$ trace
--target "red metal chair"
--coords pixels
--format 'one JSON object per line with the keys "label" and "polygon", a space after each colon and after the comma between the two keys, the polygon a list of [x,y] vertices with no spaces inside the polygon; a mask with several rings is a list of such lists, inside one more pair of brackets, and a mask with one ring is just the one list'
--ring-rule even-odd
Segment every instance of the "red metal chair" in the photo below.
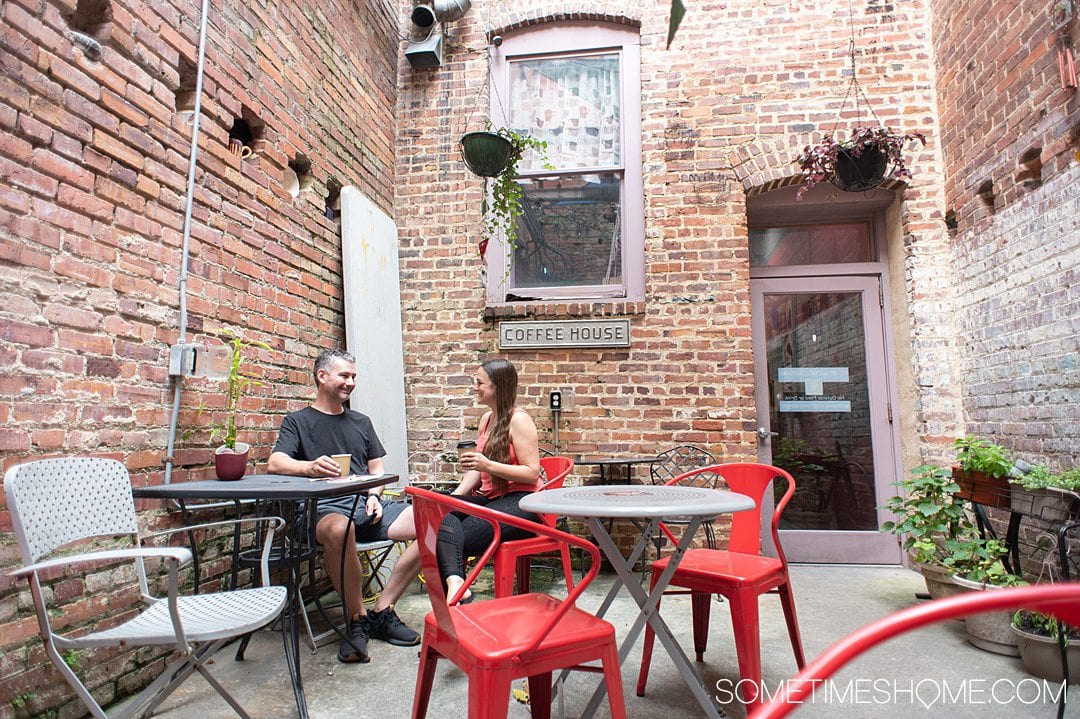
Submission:
{"label": "red metal chair", "polygon": [[[550,527],[474,505],[449,496],[411,487],[405,490],[412,498],[423,571],[429,579],[425,584],[434,610],[426,616],[412,717],[422,719],[426,716],[438,659],[447,658],[469,676],[469,719],[505,719],[508,713],[512,680],[528,676],[533,719],[551,719],[552,671],[566,668],[591,669],[580,664],[600,659],[613,719],[626,717],[614,629],[611,624],[575,606],[575,602],[599,571],[599,551],[590,542]],[[460,605],[458,601],[496,551],[500,537],[499,524],[518,527],[586,551],[591,558],[589,571],[563,601],[537,592]],[[464,585],[448,603],[443,583],[434,579],[440,577],[436,557],[437,532],[444,517],[453,510],[485,519],[494,525],[495,537],[466,578]]]}
{"label": "red metal chair", "polygon": [[[530,584],[531,556],[559,550],[568,591],[573,588],[572,568],[567,544],[548,537],[537,536],[500,543],[494,557],[494,594],[496,598],[509,596],[514,593],[515,573],[518,580],[518,593],[528,593]],[[537,491],[560,488],[574,467],[574,462],[565,456],[541,457],[540,463],[548,479]],[[555,527],[556,516],[543,513],[540,518],[548,527]]]}
{"label": "red metal chair", "polygon": [[801,703],[808,703],[815,687],[860,654],[890,638],[930,624],[986,612],[1025,608],[1055,616],[1060,620],[1075,625],[1080,625],[1080,582],[1003,589],[989,592],[971,592],[931,601],[893,613],[848,635],[828,648],[793,678],[785,682],[780,692],[767,703],[760,705],[751,715],[753,719],[780,719]]}
{"label": "red metal chair", "polygon": [[[693,633],[697,661],[702,661],[707,643],[711,594],[721,594],[729,600],[740,673],[746,703],[751,706],[759,700],[753,687],[760,687],[761,667],[758,596],[765,593],[777,593],[780,597],[797,666],[802,669],[805,662],[786,562],[778,535],[778,527],[782,512],[796,489],[794,479],[784,470],[768,465],[753,463],[730,463],[709,466],[685,473],[666,483],[671,485],[719,486],[751,497],[759,508],[733,514],[728,549],[691,549],[686,553],[673,575],[670,586],[688,589],[692,599]],[[786,488],[773,513],[771,531],[778,558],[761,555],[761,503],[767,489],[777,476],[786,480]],[[650,626],[646,632],[636,694],[643,697],[650,667],[654,635]],[[653,585],[666,567],[669,559],[661,558],[651,565]],[[677,541],[667,526],[661,528],[672,541]]]}

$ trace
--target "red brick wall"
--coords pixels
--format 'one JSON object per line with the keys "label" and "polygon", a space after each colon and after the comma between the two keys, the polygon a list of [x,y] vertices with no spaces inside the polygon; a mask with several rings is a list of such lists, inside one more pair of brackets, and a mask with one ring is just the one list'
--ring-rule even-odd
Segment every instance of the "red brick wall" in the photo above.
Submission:
{"label": "red brick wall", "polygon": [[[0,463],[5,468],[29,458],[73,454],[109,455],[125,461],[136,484],[161,481],[172,393],[166,370],[169,345],[178,341],[178,288],[191,121],[175,109],[182,64],[195,65],[199,3],[115,0],[101,62],[92,62],[72,42],[66,15],[75,10],[76,0],[11,0],[0,6],[0,380]],[[274,348],[251,353],[247,370],[265,382],[242,401],[241,439],[253,442],[258,461],[266,460],[282,412],[297,408],[310,398],[310,363],[318,350],[343,343],[339,224],[324,215],[328,180],[356,186],[392,213],[399,10],[389,1],[331,2],[212,3],[188,283],[190,338],[217,344],[216,333],[228,327]],[[30,692],[37,696],[19,715],[37,714],[57,706],[61,717],[82,714],[44,657],[25,590],[0,574],[0,717],[14,716],[9,699]],[[222,404],[223,384],[203,380],[186,382],[180,429],[197,431],[178,445],[176,479],[208,477],[211,447],[205,430]],[[56,586],[66,615],[88,621],[110,597],[115,577],[93,574],[87,585],[64,581]],[[94,684],[108,697],[117,682],[136,683],[145,672],[129,653],[95,654]],[[253,157],[243,161],[227,152],[226,141],[235,116],[263,125]],[[300,151],[312,162],[313,188],[294,200],[281,185],[286,164]],[[0,573],[18,563],[7,510],[0,510]]]}
{"label": "red brick wall", "polygon": [[[1080,397],[1080,343],[1077,339],[1080,305],[1076,268],[1080,262],[1080,165],[1075,154],[1080,148],[1080,99],[1076,88],[1062,88],[1056,50],[1063,36],[1075,47],[1080,39],[1080,20],[1059,32],[1053,32],[1049,3],[974,4],[951,0],[933,4],[933,36],[939,67],[937,88],[946,166],[946,203],[956,218],[953,247],[958,306],[959,365],[964,378],[964,408],[967,431],[994,438],[1030,461],[1044,461],[1059,469],[1080,462],[1075,406]],[[992,206],[978,195],[984,183],[992,183]],[[1042,166],[1037,176],[1030,171],[1033,165]]]}

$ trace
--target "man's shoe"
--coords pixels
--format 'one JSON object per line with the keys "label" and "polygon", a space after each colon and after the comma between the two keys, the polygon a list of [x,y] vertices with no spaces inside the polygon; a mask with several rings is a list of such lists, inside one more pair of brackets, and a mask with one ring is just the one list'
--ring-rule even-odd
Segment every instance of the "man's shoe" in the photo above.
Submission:
{"label": "man's shoe", "polygon": [[382,640],[397,646],[413,646],[420,643],[421,639],[420,635],[402,622],[391,606],[380,612],[368,611],[369,633],[371,638]]}
{"label": "man's shoe", "polygon": [[370,623],[368,616],[359,615],[348,620],[346,630],[347,639],[342,641],[338,650],[338,660],[343,663],[369,663],[369,656],[367,650]]}

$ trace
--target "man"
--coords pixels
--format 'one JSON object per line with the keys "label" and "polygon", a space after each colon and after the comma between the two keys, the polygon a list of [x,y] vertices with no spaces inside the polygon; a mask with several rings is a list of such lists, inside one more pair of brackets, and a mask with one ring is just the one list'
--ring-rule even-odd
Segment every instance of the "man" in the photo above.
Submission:
{"label": "man", "polygon": [[[412,540],[416,537],[412,508],[401,502],[381,502],[381,488],[375,488],[362,497],[352,518],[355,531],[348,531],[354,496],[319,501],[315,537],[324,550],[323,563],[333,586],[345,600],[348,617],[346,639],[339,647],[338,660],[347,663],[369,661],[367,649],[368,638],[383,640],[398,646],[412,646],[419,643],[421,637],[398,618],[392,606],[420,571],[419,549],[414,542],[400,555],[382,592],[371,612],[365,612],[361,590],[363,576],[355,541]],[[351,453],[351,474],[383,473],[385,452],[368,416],[343,407],[355,387],[356,369],[353,355],[335,349],[318,355],[313,372],[318,396],[312,406],[289,414],[283,419],[278,438],[268,462],[269,473],[314,477],[337,477],[341,469],[331,455]]]}

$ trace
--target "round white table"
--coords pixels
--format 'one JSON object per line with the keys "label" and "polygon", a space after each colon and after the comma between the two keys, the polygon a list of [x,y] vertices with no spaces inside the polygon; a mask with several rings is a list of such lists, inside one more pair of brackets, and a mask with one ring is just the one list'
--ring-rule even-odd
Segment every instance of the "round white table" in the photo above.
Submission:
{"label": "round white table", "polygon": [[[716,719],[721,715],[693,665],[683,651],[656,609],[662,595],[701,523],[719,515],[755,509],[756,505],[752,499],[739,493],[697,487],[637,485],[599,485],[546,490],[523,497],[520,506],[527,511],[582,518],[615,571],[618,577],[597,613],[601,618],[624,586],[641,609],[619,649],[620,664],[625,660],[646,622],[651,626],[707,716]],[[633,576],[633,566],[642,555],[664,518],[677,518],[687,526],[665,570],[648,594]],[[641,534],[630,554],[624,557],[613,540],[604,521],[618,518],[631,520]],[[592,717],[603,698],[605,685],[601,682],[582,715],[583,719]]]}

